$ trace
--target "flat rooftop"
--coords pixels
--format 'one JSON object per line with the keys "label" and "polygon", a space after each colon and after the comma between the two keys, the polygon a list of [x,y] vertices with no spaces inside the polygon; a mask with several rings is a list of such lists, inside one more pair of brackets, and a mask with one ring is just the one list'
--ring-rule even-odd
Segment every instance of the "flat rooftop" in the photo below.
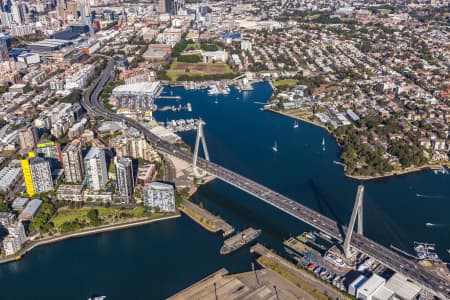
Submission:
{"label": "flat rooftop", "polygon": [[154,94],[157,90],[160,85],[160,84],[159,80],[155,82],[144,82],[129,84],[119,86],[115,88],[112,92],[113,94],[120,93],[118,94],[129,93],[143,93]]}
{"label": "flat rooftop", "polygon": [[[263,269],[256,271],[259,283],[256,281],[255,272],[249,272],[233,275],[229,275],[227,270],[224,268],[210,275],[189,287],[168,298],[168,300],[179,300],[192,299],[213,300],[217,299],[226,300],[237,299],[260,300],[274,300],[279,299],[290,300],[299,299],[310,300],[315,299],[292,283],[271,270]],[[274,287],[276,285],[276,292]]]}

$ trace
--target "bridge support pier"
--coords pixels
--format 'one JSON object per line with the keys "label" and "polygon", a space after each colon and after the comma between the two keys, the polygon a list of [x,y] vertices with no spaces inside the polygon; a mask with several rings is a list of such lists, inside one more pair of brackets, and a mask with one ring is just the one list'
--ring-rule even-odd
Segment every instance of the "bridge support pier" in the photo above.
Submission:
{"label": "bridge support pier", "polygon": [[201,118],[200,118],[197,123],[198,127],[197,128],[197,132],[195,146],[193,158],[193,171],[196,178],[199,178],[205,175],[201,174],[198,169],[197,166],[198,153],[200,144],[200,140],[202,141],[202,145],[206,161],[210,161],[208,150],[206,144],[206,140],[204,135],[203,126],[205,124]]}
{"label": "bridge support pier", "polygon": [[351,257],[352,253],[351,252],[350,245],[352,234],[354,230],[356,219],[358,216],[358,225],[357,230],[358,234],[363,235],[363,202],[364,186],[359,184],[357,191],[355,202],[351,217],[350,222],[348,226],[343,248],[344,248],[344,253],[347,258]]}

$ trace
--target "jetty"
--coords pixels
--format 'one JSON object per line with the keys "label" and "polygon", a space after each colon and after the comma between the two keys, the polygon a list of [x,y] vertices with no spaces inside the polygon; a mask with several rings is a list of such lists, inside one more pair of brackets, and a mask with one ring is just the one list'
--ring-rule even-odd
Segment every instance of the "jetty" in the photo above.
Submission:
{"label": "jetty", "polygon": [[199,205],[187,200],[181,202],[179,209],[197,223],[207,230],[211,232],[217,232],[222,231],[224,237],[231,235],[235,231],[234,227],[229,224],[224,220],[218,216],[214,215],[205,209],[201,208]]}
{"label": "jetty", "polygon": [[161,100],[161,99],[172,100],[177,100],[177,101],[182,99],[181,96],[157,96],[156,99]]}
{"label": "jetty", "polygon": [[287,280],[293,283],[304,291],[306,295],[315,299],[339,299],[351,299],[350,297],[339,291],[338,291],[332,286],[322,281],[311,273],[304,269],[300,268],[293,263],[278,255],[273,251],[258,243],[252,247],[249,252],[259,254],[260,256],[257,260],[258,264],[267,269],[274,271]]}
{"label": "jetty", "polygon": [[201,300],[215,300],[219,299],[224,300],[247,299],[258,300],[281,299],[286,300],[296,300],[300,299],[307,300],[316,300],[317,298],[311,296],[305,292],[299,287],[284,278],[274,271],[267,269],[262,269],[235,274],[229,274],[227,269],[223,268],[204,278],[174,295],[170,296],[167,300],[203,299]]}

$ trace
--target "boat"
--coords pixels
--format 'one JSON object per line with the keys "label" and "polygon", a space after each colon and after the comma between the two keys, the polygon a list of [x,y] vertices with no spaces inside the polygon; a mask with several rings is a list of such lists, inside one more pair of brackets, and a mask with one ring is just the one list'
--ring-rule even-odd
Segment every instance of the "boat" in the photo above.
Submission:
{"label": "boat", "polygon": [[106,296],[95,296],[88,298],[88,300],[102,300],[106,299]]}
{"label": "boat", "polygon": [[224,243],[220,250],[220,255],[225,255],[237,250],[247,244],[253,241],[259,237],[261,233],[261,230],[249,227],[243,231],[235,235],[224,241]]}
{"label": "boat", "polygon": [[220,93],[220,92],[217,86],[215,85],[211,85],[213,86],[210,86],[208,91],[208,95],[216,95]]}
{"label": "boat", "polygon": [[188,112],[192,112],[192,107],[191,103],[188,102],[187,105],[187,110]]}
{"label": "boat", "polygon": [[429,222],[425,223],[425,226],[430,227],[430,226],[434,226],[434,224]]}
{"label": "boat", "polygon": [[434,171],[434,174],[439,175],[437,174],[448,175],[449,173],[449,172],[444,166],[439,169],[432,170]]}
{"label": "boat", "polygon": [[299,126],[298,122],[296,121],[295,120],[293,127],[294,128],[298,128]]}
{"label": "boat", "polygon": [[275,140],[274,145],[272,148],[272,149],[274,152],[278,152],[277,142]]}
{"label": "boat", "polygon": [[325,150],[325,141],[323,137],[322,142],[322,148],[324,152]]}
{"label": "boat", "polygon": [[447,249],[447,251],[450,255],[450,249]]}

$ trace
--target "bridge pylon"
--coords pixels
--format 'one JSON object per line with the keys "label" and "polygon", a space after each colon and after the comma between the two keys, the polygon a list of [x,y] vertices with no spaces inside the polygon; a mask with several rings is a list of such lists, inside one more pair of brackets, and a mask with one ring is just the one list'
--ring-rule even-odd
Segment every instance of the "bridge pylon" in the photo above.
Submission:
{"label": "bridge pylon", "polygon": [[356,217],[358,217],[358,225],[357,230],[358,234],[363,235],[363,203],[364,187],[361,183],[358,187],[354,205],[350,221],[348,226],[343,248],[344,248],[344,253],[347,258],[350,258],[352,255],[350,247],[351,238],[355,227]]}
{"label": "bridge pylon", "polygon": [[206,140],[204,135],[203,126],[205,124],[203,120],[200,118],[197,122],[197,132],[195,146],[193,158],[193,170],[195,177],[199,178],[203,176],[205,174],[201,174],[198,169],[197,166],[198,153],[200,144],[200,140],[202,141],[202,145],[206,161],[210,161],[208,150],[206,144]]}

